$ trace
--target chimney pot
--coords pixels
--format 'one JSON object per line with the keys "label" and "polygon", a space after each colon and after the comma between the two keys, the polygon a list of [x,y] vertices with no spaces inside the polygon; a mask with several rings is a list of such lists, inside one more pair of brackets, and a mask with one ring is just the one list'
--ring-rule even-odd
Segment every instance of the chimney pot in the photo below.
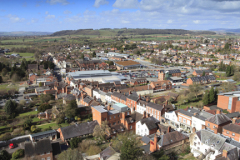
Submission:
{"label": "chimney pot", "polygon": [[223,150],[222,157],[228,158],[227,157],[228,151],[227,150]]}
{"label": "chimney pot", "polygon": [[217,109],[216,112],[216,114],[221,114],[221,110],[219,109]]}
{"label": "chimney pot", "polygon": [[206,126],[204,125],[202,125],[202,129],[206,129]]}
{"label": "chimney pot", "polygon": [[235,125],[237,118],[233,118],[232,121],[233,125],[234,123]]}

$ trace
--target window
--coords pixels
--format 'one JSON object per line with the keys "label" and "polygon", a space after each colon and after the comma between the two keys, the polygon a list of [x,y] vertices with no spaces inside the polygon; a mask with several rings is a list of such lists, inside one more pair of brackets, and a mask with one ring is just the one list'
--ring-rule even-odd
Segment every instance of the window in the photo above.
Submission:
{"label": "window", "polygon": [[232,133],[232,136],[235,136],[235,133]]}
{"label": "window", "polygon": [[115,120],[115,115],[114,118]]}
{"label": "window", "polygon": [[179,117],[179,121],[181,122],[182,121],[182,117]]}
{"label": "window", "polygon": [[130,129],[132,129],[132,126],[130,126]]}
{"label": "window", "polygon": [[127,112],[127,115],[129,115],[129,112]]}
{"label": "window", "polygon": [[183,119],[183,122],[186,123],[186,119]]}
{"label": "window", "polygon": [[213,128],[216,128],[216,126],[213,126]]}
{"label": "window", "polygon": [[194,142],[194,146],[196,146],[196,142]]}
{"label": "window", "polygon": [[210,123],[208,123],[208,127],[210,127]]}
{"label": "window", "polygon": [[51,157],[47,157],[47,160],[51,160]]}
{"label": "window", "polygon": [[109,119],[111,119],[111,116],[109,116]]}
{"label": "window", "polygon": [[41,158],[41,160],[45,160],[45,158]]}
{"label": "window", "polygon": [[225,132],[228,134],[229,134],[229,131]]}
{"label": "window", "polygon": [[114,125],[117,123],[113,122],[113,126]]}

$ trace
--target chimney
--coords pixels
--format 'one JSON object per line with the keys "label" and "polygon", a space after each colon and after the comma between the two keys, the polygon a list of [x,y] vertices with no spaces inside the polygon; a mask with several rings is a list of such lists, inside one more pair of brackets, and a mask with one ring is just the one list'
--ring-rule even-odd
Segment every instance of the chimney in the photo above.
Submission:
{"label": "chimney", "polygon": [[131,90],[129,90],[129,95],[131,95]]}
{"label": "chimney", "polygon": [[168,100],[166,100],[165,105],[168,105]]}
{"label": "chimney", "polygon": [[216,114],[221,114],[221,113],[220,109],[217,109],[216,112]]}
{"label": "chimney", "polygon": [[171,131],[171,127],[169,126],[168,125],[167,133],[170,133]]}
{"label": "chimney", "polygon": [[141,95],[139,93],[139,100],[141,100]]}
{"label": "chimney", "polygon": [[149,116],[148,112],[146,115],[146,118],[150,117]]}
{"label": "chimney", "polygon": [[196,133],[196,128],[194,126],[192,129],[192,133]]}
{"label": "chimney", "polygon": [[144,111],[143,115],[143,119],[146,118],[146,111]]}
{"label": "chimney", "polygon": [[217,128],[213,128],[214,133],[217,134],[218,132]]}
{"label": "chimney", "polygon": [[151,141],[150,139],[150,152],[155,152],[157,149],[157,141],[158,139],[156,133],[154,136],[154,141]]}
{"label": "chimney", "polygon": [[228,158],[227,157],[228,151],[227,150],[223,150],[222,157]]}
{"label": "chimney", "polygon": [[94,96],[94,100],[96,101],[96,96]]}
{"label": "chimney", "polygon": [[146,99],[146,102],[149,102],[150,101],[148,96]]}
{"label": "chimney", "polygon": [[111,110],[111,106],[109,104],[107,107],[107,110]]}
{"label": "chimney", "polygon": [[205,130],[206,128],[206,126],[204,125],[202,125],[202,129]]}
{"label": "chimney", "polygon": [[195,116],[199,113],[195,112],[194,115]]}
{"label": "chimney", "polygon": [[232,120],[232,124],[235,124],[237,119],[238,118],[233,118]]}

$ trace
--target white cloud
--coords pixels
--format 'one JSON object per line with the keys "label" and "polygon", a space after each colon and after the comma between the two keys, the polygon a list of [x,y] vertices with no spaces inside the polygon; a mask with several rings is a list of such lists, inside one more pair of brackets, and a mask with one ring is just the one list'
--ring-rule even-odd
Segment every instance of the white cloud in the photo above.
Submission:
{"label": "white cloud", "polygon": [[98,8],[99,7],[102,5],[106,5],[110,3],[106,0],[95,0],[94,7]]}
{"label": "white cloud", "polygon": [[139,4],[138,0],[116,0],[114,4],[113,3],[113,7],[120,8],[138,8]]}
{"label": "white cloud", "polygon": [[169,24],[174,22],[173,21],[173,19],[172,21],[171,19],[166,22],[169,23]]}
{"label": "white cloud", "polygon": [[51,5],[54,5],[59,3],[63,5],[67,5],[70,3],[66,0],[47,0],[45,1]]}
{"label": "white cloud", "polygon": [[72,12],[68,10],[66,10],[65,9],[64,14],[72,14]]}
{"label": "white cloud", "polygon": [[48,19],[52,19],[55,18],[55,15],[48,15],[44,18]]}
{"label": "white cloud", "polygon": [[200,20],[193,20],[193,23],[198,24],[200,23]]}
{"label": "white cloud", "polygon": [[46,15],[50,13],[48,12],[47,10],[45,13]]}
{"label": "white cloud", "polygon": [[10,21],[14,23],[19,22],[21,22],[25,20],[24,18],[19,18],[19,17],[15,15],[10,14],[6,16],[10,19]]}
{"label": "white cloud", "polygon": [[35,23],[38,22],[38,19],[32,18],[31,21],[31,23]]}
{"label": "white cloud", "polygon": [[125,24],[131,23],[129,22],[131,21],[124,20],[120,21]]}

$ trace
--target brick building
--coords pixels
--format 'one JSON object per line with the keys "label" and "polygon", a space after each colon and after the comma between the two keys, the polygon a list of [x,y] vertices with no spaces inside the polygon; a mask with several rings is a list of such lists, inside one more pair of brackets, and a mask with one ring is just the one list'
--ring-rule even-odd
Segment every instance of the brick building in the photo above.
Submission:
{"label": "brick building", "polygon": [[240,112],[240,91],[233,91],[235,92],[230,92],[222,93],[218,94],[218,98],[217,107],[221,108],[222,109],[226,110],[231,113],[236,112]]}
{"label": "brick building", "polygon": [[226,136],[236,141],[240,142],[240,126],[236,124],[232,124],[233,123],[223,126],[222,134],[225,136]]}
{"label": "brick building", "polygon": [[208,75],[206,76],[196,77],[188,78],[186,82],[187,85],[200,84],[205,84],[209,83],[216,82],[216,78],[212,75]]}
{"label": "brick building", "polygon": [[151,82],[150,85],[154,90],[171,90],[172,89],[172,85],[170,81],[168,80],[165,80],[161,81]]}
{"label": "brick building", "polygon": [[138,85],[147,84],[148,82],[146,78],[142,78],[140,79],[134,79],[130,81],[130,85],[134,86]]}
{"label": "brick building", "polygon": [[208,129],[212,130],[215,134],[220,133],[222,133],[222,130],[224,126],[229,124],[231,123],[231,119],[224,114],[222,114],[220,110],[217,110],[216,114],[211,117],[209,117],[209,118],[205,120],[205,125]]}
{"label": "brick building", "polygon": [[205,71],[205,75],[209,75],[213,72],[210,70],[194,70],[192,74],[195,76],[202,76]]}

